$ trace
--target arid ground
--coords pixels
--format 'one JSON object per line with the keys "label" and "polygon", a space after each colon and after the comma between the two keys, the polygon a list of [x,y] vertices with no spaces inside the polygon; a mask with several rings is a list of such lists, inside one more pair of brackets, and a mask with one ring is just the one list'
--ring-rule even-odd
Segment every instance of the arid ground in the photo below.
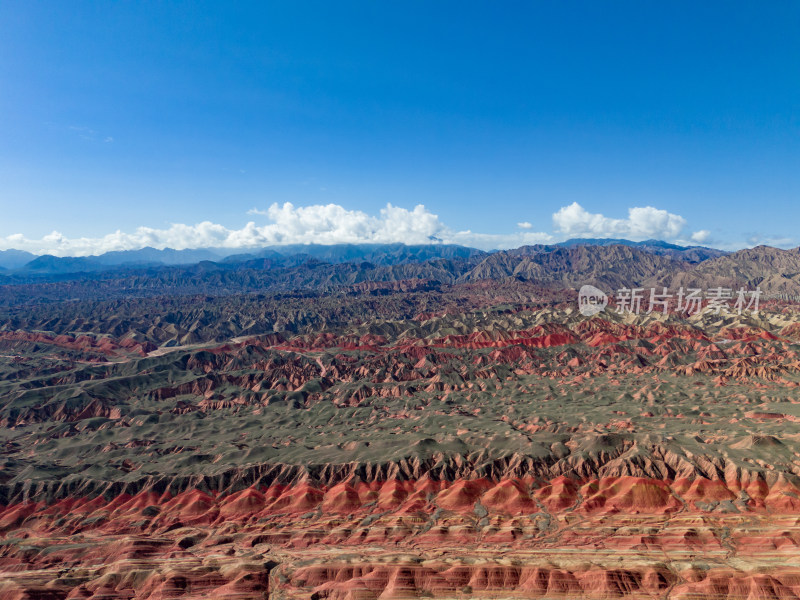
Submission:
{"label": "arid ground", "polygon": [[[800,305],[793,302],[800,253],[765,249],[721,256],[674,256],[619,247],[508,253],[379,265],[301,263],[218,270],[208,266],[91,278],[8,279],[0,292],[0,600],[83,598],[302,598],[354,600],[384,598],[631,598],[719,600],[795,599],[800,591]],[[765,291],[758,314],[619,314],[614,304],[597,316],[579,314],[574,286],[582,279],[606,288],[672,281],[761,285]]]}

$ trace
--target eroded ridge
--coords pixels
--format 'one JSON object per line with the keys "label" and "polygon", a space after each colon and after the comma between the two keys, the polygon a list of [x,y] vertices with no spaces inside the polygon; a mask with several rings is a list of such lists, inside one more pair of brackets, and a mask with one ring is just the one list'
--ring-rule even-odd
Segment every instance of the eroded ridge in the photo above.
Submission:
{"label": "eroded ridge", "polygon": [[85,331],[1,331],[0,599],[45,598],[473,598],[793,598],[800,594],[800,439],[798,312],[790,303],[768,302],[759,316],[601,314],[588,320],[577,313],[571,300],[546,295],[522,302],[520,283],[455,287],[426,310],[428,289],[389,290],[383,303],[405,298],[405,318],[363,313],[363,291],[311,312],[311,299],[295,317],[313,328],[156,345],[165,335],[130,323],[135,333],[113,336]]}

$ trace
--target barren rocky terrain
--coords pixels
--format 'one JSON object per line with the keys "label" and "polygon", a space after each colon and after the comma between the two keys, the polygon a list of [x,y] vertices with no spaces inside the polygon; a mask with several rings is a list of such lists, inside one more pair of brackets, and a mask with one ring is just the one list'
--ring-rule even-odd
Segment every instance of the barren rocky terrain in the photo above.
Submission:
{"label": "barren rocky terrain", "polygon": [[[0,327],[0,600],[83,598],[564,598],[789,599],[800,596],[800,308],[785,298],[793,291],[796,251],[745,251],[731,255],[656,253],[634,248],[577,246],[368,266],[322,263],[216,271],[209,291],[196,290],[203,277],[171,266],[154,280],[142,275],[40,282],[6,282]],[[668,273],[679,283],[761,285],[766,291],[757,314],[618,313],[614,304],[593,318],[578,313],[574,283],[665,285]],[[104,285],[114,289],[108,299],[96,294]],[[169,292],[179,273],[186,286]]]}

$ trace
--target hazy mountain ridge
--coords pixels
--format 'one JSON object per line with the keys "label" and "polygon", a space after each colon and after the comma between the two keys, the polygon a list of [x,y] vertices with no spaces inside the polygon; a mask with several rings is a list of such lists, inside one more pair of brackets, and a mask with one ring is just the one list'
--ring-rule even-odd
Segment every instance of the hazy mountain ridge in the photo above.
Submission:
{"label": "hazy mountain ridge", "polygon": [[569,246],[529,246],[491,253],[458,246],[309,246],[303,254],[292,254],[295,248],[286,248],[283,254],[267,248],[256,255],[236,255],[217,261],[206,260],[188,265],[127,264],[108,267],[94,259],[39,257],[20,270],[0,273],[0,305],[8,306],[90,299],[196,295],[221,296],[257,292],[329,291],[347,286],[372,282],[388,283],[410,280],[447,284],[514,278],[553,288],[576,288],[588,283],[607,289],[636,286],[689,286],[760,287],[768,294],[800,295],[800,251],[782,250],[765,246],[717,256],[696,262],[696,247],[661,253],[648,244],[594,245],[576,243]]}
{"label": "hazy mountain ridge", "polygon": [[[79,257],[58,257],[51,255],[37,255],[15,249],[0,251],[0,268],[27,273],[51,274],[89,272],[127,266],[152,267],[196,264],[204,261],[237,263],[266,258],[276,259],[285,258],[308,257],[331,263],[365,261],[377,264],[394,264],[444,258],[466,258],[489,255],[499,251],[484,251],[464,246],[444,244],[409,245],[401,244],[294,244],[282,246],[272,246],[245,251],[229,248],[208,248],[176,250],[171,248],[159,249],[148,247],[137,250],[113,251],[98,255]],[[685,247],[657,240],[637,242],[621,239],[572,239],[557,244],[528,246],[515,250],[526,252],[546,252],[561,247],[622,245],[639,248],[655,254],[667,254],[684,257],[694,262],[727,254],[723,251],[699,246]]]}
{"label": "hazy mountain ridge", "polygon": [[554,245],[559,247],[594,246],[623,245],[643,249],[651,253],[679,257],[690,262],[701,262],[708,259],[730,254],[726,251],[703,246],[682,246],[659,240],[651,239],[639,242],[634,242],[622,239],[580,238],[575,238]]}
{"label": "hazy mountain ridge", "polygon": [[177,250],[169,248],[160,250],[148,247],[137,250],[108,252],[97,256],[74,257],[38,256],[27,252],[15,250],[0,251],[0,267],[24,274],[52,275],[113,270],[117,268],[193,265],[206,261],[234,264],[265,258],[281,261],[301,262],[310,259],[315,259],[330,263],[365,261],[384,265],[431,260],[439,258],[468,258],[489,253],[469,247],[445,244],[412,245],[398,244],[360,244],[310,245],[294,244],[295,245],[265,247],[248,252],[240,252],[236,249],[218,248]]}
{"label": "hazy mountain ridge", "polygon": [[13,249],[9,249],[7,250],[0,250],[0,267],[7,269],[14,269],[22,267],[26,264],[35,259],[37,255],[25,251]]}

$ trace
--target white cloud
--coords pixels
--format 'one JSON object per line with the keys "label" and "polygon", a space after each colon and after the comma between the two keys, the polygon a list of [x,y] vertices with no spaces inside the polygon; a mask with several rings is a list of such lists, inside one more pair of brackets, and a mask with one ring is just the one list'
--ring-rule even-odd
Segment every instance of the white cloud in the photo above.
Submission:
{"label": "white cloud", "polygon": [[520,247],[525,245],[546,244],[556,241],[552,235],[542,232],[522,232],[506,234],[492,234],[476,233],[468,230],[453,233],[443,239],[447,243],[452,243],[486,250],[497,249],[501,250]]}
{"label": "white cloud", "polygon": [[779,248],[786,249],[797,247],[798,242],[794,238],[774,236],[767,236],[760,234],[756,234],[749,236],[745,243],[741,243],[739,247],[754,247],[760,245],[766,245]]}
{"label": "white cloud", "polygon": [[412,211],[388,204],[380,212],[379,216],[372,216],[361,211],[349,210],[335,204],[295,207],[292,203],[276,204],[269,206],[267,216],[273,223],[258,229],[268,243],[305,243],[310,242],[322,244],[349,243],[381,243],[404,242],[410,244],[427,244],[446,231],[438,216],[426,210],[423,205],[417,205]]}
{"label": "white cloud", "polygon": [[[507,233],[490,233],[452,230],[422,204],[409,209],[388,204],[376,214],[347,209],[337,204],[302,206],[274,203],[265,210],[253,207],[246,213],[258,218],[235,230],[206,220],[195,225],[174,224],[167,228],[140,227],[130,232],[117,231],[100,237],[69,238],[57,230],[39,239],[29,239],[18,233],[0,238],[0,249],[15,248],[39,254],[53,254],[59,256],[88,256],[116,250],[133,250],[145,247],[182,249],[212,247],[242,249],[286,244],[389,243],[401,242],[408,244],[451,243],[486,249],[505,249],[540,243],[552,243],[571,237],[622,237],[632,239],[657,238],[675,240],[686,223],[683,217],[650,207],[628,209],[628,219],[612,219],[600,214],[591,214],[576,203],[563,207],[553,215],[555,234],[532,231],[533,226],[527,221],[517,222],[518,231]],[[701,230],[691,235],[695,241],[708,232]]]}
{"label": "white cloud", "polygon": [[37,254],[52,254],[60,256],[85,256],[117,250],[132,250],[144,247],[184,249],[209,247],[242,248],[301,243],[335,244],[340,243],[389,243],[426,244],[448,239],[452,232],[440,222],[438,216],[430,212],[421,204],[410,210],[388,204],[375,216],[360,211],[350,210],[334,204],[297,207],[290,203],[275,204],[265,211],[251,209],[248,214],[268,217],[271,222],[263,226],[250,221],[240,229],[229,229],[224,226],[207,221],[193,225],[175,224],[165,229],[140,227],[130,233],[119,231],[96,238],[68,238],[56,230],[40,239],[29,239],[17,233],[0,239],[0,249],[13,248],[27,250]]}
{"label": "white cloud", "polygon": [[595,214],[587,212],[577,201],[572,204],[561,208],[553,216],[553,221],[556,231],[568,237],[613,238],[624,238],[638,241],[651,238],[664,239],[675,239],[687,224],[683,217],[651,206],[628,208],[628,219],[609,218],[599,213]]}
{"label": "white cloud", "polygon": [[701,230],[693,232],[690,237],[693,242],[700,243],[706,242],[709,238],[711,233],[709,230]]}

